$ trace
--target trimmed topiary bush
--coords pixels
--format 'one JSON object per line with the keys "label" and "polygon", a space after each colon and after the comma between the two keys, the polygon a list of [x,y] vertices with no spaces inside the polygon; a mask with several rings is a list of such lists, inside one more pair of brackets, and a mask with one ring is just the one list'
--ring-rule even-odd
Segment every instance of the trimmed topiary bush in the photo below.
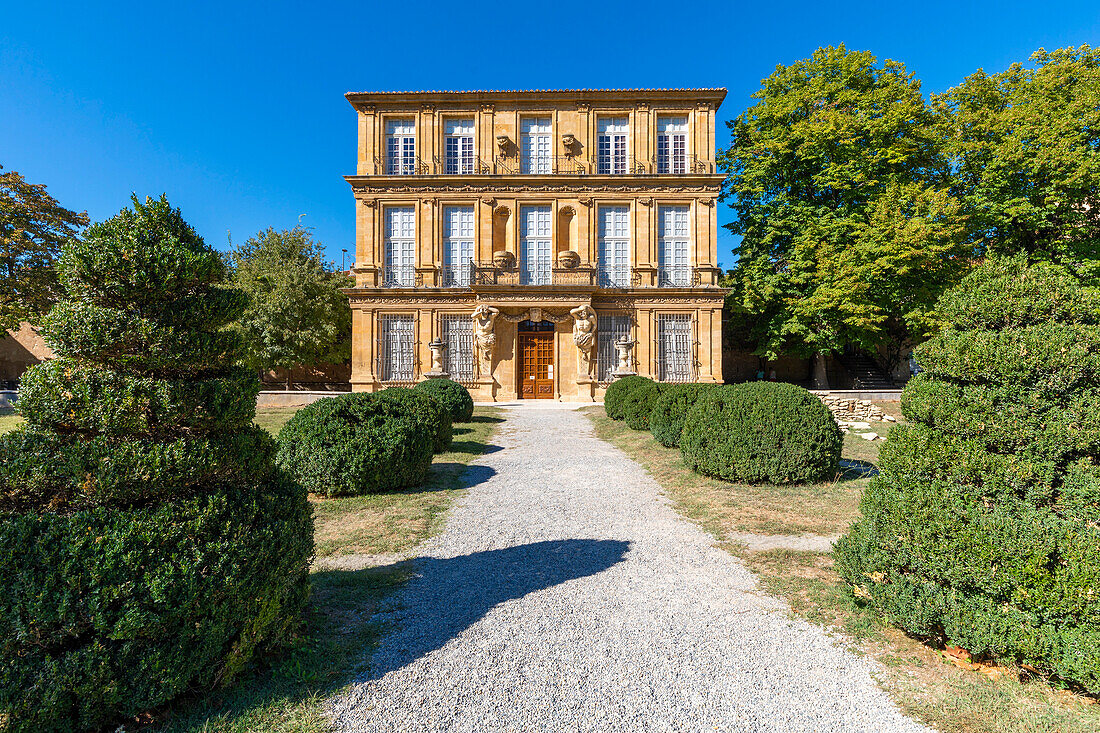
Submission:
{"label": "trimmed topiary bush", "polygon": [[678,447],[683,424],[688,412],[704,392],[717,386],[712,384],[693,384],[677,384],[665,386],[655,403],[649,417],[650,429],[655,439],[666,447]]}
{"label": "trimmed topiary bush", "polygon": [[473,414],[474,406],[473,400],[468,390],[460,384],[449,379],[428,379],[418,383],[412,388],[427,394],[437,399],[450,414],[453,423],[471,422]]}
{"label": "trimmed topiary bush", "polygon": [[400,387],[390,387],[378,393],[381,397],[396,400],[407,408],[410,414],[424,422],[434,434],[433,450],[437,453],[445,451],[451,446],[453,438],[452,418],[450,414],[438,399],[422,391],[418,392],[408,388]]}
{"label": "trimmed topiary bush", "polygon": [[665,385],[654,382],[650,383],[641,385],[630,391],[624,399],[622,405],[624,420],[629,428],[639,431],[649,431],[651,412]]}
{"label": "trimmed topiary bush", "polygon": [[914,635],[963,648],[980,657],[1025,663],[1080,685],[1092,693],[1100,692],[1100,473],[1100,296],[1062,267],[1017,258],[987,261],[940,301],[951,327],[917,349],[924,372],[906,386],[901,405],[908,422],[893,429],[880,455],[881,472],[863,494],[862,517],[836,545],[837,569],[877,610]]}
{"label": "trimmed topiary bush", "polygon": [[259,384],[254,375],[234,368],[235,340],[224,330],[245,305],[240,293],[222,288],[225,265],[164,199],[142,203],[135,198],[133,206],[67,245],[58,267],[67,298],[47,317],[41,331],[59,358],[30,369],[23,381],[19,404],[28,424],[0,439],[0,640],[0,717],[10,731],[97,730],[163,705],[183,692],[228,683],[259,650],[281,643],[294,631],[309,593],[308,568],[313,549],[311,513],[304,490],[273,468],[274,442],[252,423]]}
{"label": "trimmed topiary bush", "polygon": [[769,482],[777,484],[803,483],[831,479],[837,474],[843,436],[830,411],[819,399],[801,387],[784,383],[754,382],[712,388],[700,396],[685,418],[680,440],[681,451],[688,466],[703,474],[727,480],[751,483]]}
{"label": "trimmed topiary bush", "polygon": [[635,375],[631,375],[616,379],[606,388],[604,398],[604,405],[607,416],[615,420],[625,420],[624,402],[629,393],[634,389],[645,384],[655,384],[650,378]]}
{"label": "trimmed topiary bush", "polygon": [[355,393],[321,399],[303,408],[293,415],[279,433],[276,464],[291,475],[311,492],[328,496],[361,495],[412,487],[423,483],[430,466],[437,433],[422,413],[418,414],[404,400],[379,393]]}

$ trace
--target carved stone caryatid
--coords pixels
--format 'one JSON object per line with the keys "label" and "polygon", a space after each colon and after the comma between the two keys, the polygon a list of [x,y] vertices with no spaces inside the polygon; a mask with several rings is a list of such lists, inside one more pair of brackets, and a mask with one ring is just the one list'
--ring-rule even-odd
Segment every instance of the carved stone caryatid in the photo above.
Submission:
{"label": "carved stone caryatid", "polygon": [[573,318],[573,340],[578,349],[578,374],[579,380],[586,380],[591,378],[592,366],[592,357],[596,341],[597,316],[594,310],[588,305],[583,305],[569,311]]}
{"label": "carved stone caryatid", "polygon": [[480,377],[484,379],[490,378],[492,374],[492,362],[496,342],[495,321],[500,312],[497,308],[484,304],[480,304],[475,309],[472,316],[473,324],[473,337]]}

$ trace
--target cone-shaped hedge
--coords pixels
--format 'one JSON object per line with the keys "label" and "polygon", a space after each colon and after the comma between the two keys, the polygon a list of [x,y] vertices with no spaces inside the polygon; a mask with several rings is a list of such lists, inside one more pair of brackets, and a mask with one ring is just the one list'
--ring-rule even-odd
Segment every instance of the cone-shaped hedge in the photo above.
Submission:
{"label": "cone-shaped hedge", "polygon": [[1027,663],[1100,693],[1100,298],[1063,267],[1017,259],[986,262],[940,301],[952,327],[920,347],[917,358],[926,371],[911,381],[903,394],[902,409],[909,423],[894,428],[880,456],[882,473],[863,494],[861,519],[837,545],[838,569],[860,594],[907,631],[993,659]]}
{"label": "cone-shaped hedge", "polygon": [[223,288],[224,262],[166,202],[133,198],[133,208],[89,229],[84,240],[66,246],[59,268],[68,297],[50,313],[41,330],[59,358],[29,370],[22,383],[20,406],[27,426],[0,438],[0,665],[0,720],[16,731],[93,730],[164,704],[186,690],[227,683],[260,648],[279,643],[293,630],[309,592],[307,571],[312,549],[312,521],[304,490],[274,470],[274,442],[252,424],[258,383],[254,375],[234,368],[235,340],[225,328],[245,306],[241,293]]}

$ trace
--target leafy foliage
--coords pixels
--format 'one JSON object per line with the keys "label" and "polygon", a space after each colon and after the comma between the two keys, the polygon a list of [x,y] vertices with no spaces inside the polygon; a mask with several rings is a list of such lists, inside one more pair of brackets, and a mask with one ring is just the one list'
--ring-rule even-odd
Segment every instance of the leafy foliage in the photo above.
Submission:
{"label": "leafy foliage", "polygon": [[716,385],[702,384],[676,384],[666,386],[654,404],[649,417],[650,429],[655,439],[666,447],[678,447],[684,422],[687,414],[700,396]]}
{"label": "leafy foliage", "polygon": [[893,429],[881,455],[881,473],[862,496],[862,517],[837,544],[838,569],[869,602],[910,633],[964,648],[981,657],[1026,663],[1100,693],[1100,601],[1095,592],[1100,572],[1100,404],[1100,292],[1084,286],[1069,267],[1022,256],[990,259],[944,297],[941,306],[952,327],[918,349],[925,371],[906,386],[902,405],[908,424]]}
{"label": "leafy foliage", "polygon": [[842,349],[847,343],[870,349],[884,343],[896,347],[929,334],[937,324],[932,311],[937,297],[966,271],[971,250],[964,236],[960,203],[948,188],[948,165],[940,150],[933,114],[921,95],[919,82],[898,61],[879,62],[871,53],[849,51],[843,46],[818,49],[811,58],[777,68],[754,96],[756,103],[730,123],[733,144],[718,157],[728,175],[724,190],[737,218],[728,228],[743,238],[735,250],[738,259],[727,304],[734,314],[731,328],[742,330],[759,353],[773,359],[781,353],[808,354]]}
{"label": "leafy foliage", "polygon": [[449,411],[453,422],[458,423],[471,422],[474,406],[472,397],[467,389],[460,384],[449,379],[429,379],[416,384],[413,389],[429,395],[438,400],[445,410]]}
{"label": "leafy foliage", "polygon": [[327,496],[361,495],[405,488],[418,485],[424,481],[431,463],[436,431],[419,415],[412,412],[403,399],[386,397],[379,393],[355,393],[321,399],[298,411],[279,432],[276,463],[310,491]]}
{"label": "leafy foliage", "polygon": [[755,382],[716,387],[701,394],[685,419],[680,439],[681,452],[687,465],[702,474],[727,480],[751,483],[770,482],[776,484],[803,483],[833,478],[837,473],[842,442],[840,430],[830,411],[820,400],[803,388],[784,383]]}
{"label": "leafy foliage", "polygon": [[46,192],[45,185],[28,183],[16,172],[0,173],[0,335],[6,329],[18,328],[21,321],[37,322],[61,295],[55,267],[56,258],[66,240],[76,236],[88,222],[87,213],[77,213],[64,208]]}
{"label": "leafy foliage", "polygon": [[938,129],[953,168],[953,190],[962,203],[969,238],[990,255],[1012,256],[1020,252],[1055,257],[1087,275],[1100,276],[1100,213],[1096,205],[1096,185],[1100,172],[1100,50],[1083,46],[1047,52],[1041,49],[1031,57],[1032,69],[1016,63],[1003,73],[989,74],[979,71],[945,94],[932,97],[938,116]]}
{"label": "leafy foliage", "polygon": [[322,362],[340,363],[350,358],[350,340],[351,318],[347,298],[340,290],[353,284],[350,278],[325,268],[322,245],[314,241],[308,229],[299,226],[290,230],[278,231],[272,228],[261,232],[233,250],[228,257],[234,270],[233,283],[250,296],[250,303],[235,326],[243,341],[244,363],[255,369],[286,368]]}
{"label": "leafy foliage", "polygon": [[383,398],[395,400],[406,407],[410,414],[425,424],[434,434],[433,449],[436,453],[445,451],[452,445],[453,429],[451,414],[437,397],[422,390],[418,391],[402,387],[389,387],[378,394]]}
{"label": "leafy foliage", "polygon": [[629,392],[623,400],[622,410],[627,426],[634,430],[643,431],[650,429],[650,416],[655,404],[661,393],[664,385],[653,382],[639,386]]}
{"label": "leafy foliage", "polygon": [[625,400],[631,391],[642,386],[655,383],[650,378],[634,375],[629,375],[615,380],[606,388],[604,398],[605,411],[608,417],[617,420],[625,420]]}
{"label": "leafy foliage", "polygon": [[[165,199],[134,200],[133,208],[88,229],[85,240],[69,240],[58,265],[67,298],[48,317],[43,333],[60,358],[32,368],[24,379],[24,427],[0,437],[0,583],[9,590],[0,599],[0,717],[14,730],[94,730],[162,705],[188,689],[228,682],[262,648],[281,643],[294,629],[309,592],[308,565],[312,550],[312,519],[304,491],[274,470],[274,442],[251,424],[258,383],[232,364],[237,355],[222,332],[243,305],[243,298],[221,288],[225,265]],[[180,320],[180,313],[210,315],[190,323]]]}

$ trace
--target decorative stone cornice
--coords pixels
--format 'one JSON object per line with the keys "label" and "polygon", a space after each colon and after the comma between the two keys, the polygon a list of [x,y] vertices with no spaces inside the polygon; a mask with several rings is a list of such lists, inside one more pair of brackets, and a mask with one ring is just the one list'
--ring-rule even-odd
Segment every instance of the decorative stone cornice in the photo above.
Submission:
{"label": "decorative stone cornice", "polygon": [[[587,183],[558,183],[542,182],[530,185],[503,183],[494,183],[457,185],[449,184],[408,184],[394,180],[393,185],[377,185],[383,181],[372,178],[370,183],[361,177],[349,176],[348,180],[356,194],[380,194],[385,193],[422,194],[460,193],[467,194],[495,194],[506,197],[525,193],[579,193],[599,195],[619,193],[647,193],[660,194],[673,193],[718,195],[721,190],[721,182],[672,184],[649,183],[632,185],[603,185]],[[700,197],[700,203],[713,206],[715,198],[711,197]],[[589,205],[590,201],[581,200],[582,205]]]}

